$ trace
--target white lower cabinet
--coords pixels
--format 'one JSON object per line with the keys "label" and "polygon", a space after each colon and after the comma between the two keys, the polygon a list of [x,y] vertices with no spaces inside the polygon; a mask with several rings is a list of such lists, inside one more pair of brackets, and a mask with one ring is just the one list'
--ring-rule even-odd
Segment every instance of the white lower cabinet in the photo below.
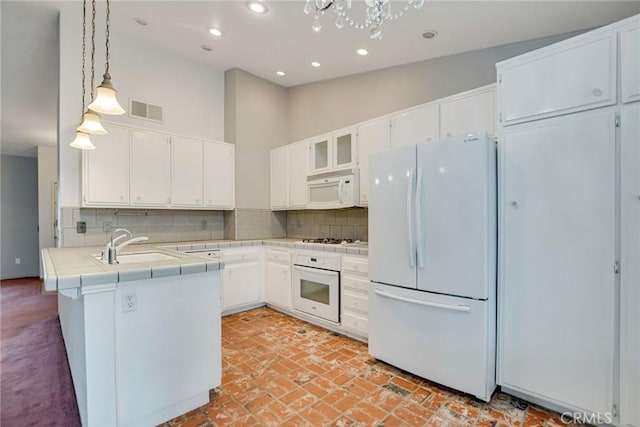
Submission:
{"label": "white lower cabinet", "polygon": [[614,409],[614,380],[616,329],[616,284],[614,271],[616,246],[616,175],[615,110],[602,109],[505,128],[501,133],[500,156],[501,184],[499,205],[501,229],[499,272],[499,316],[498,381],[504,390],[537,399],[549,406],[587,413],[612,413]]}
{"label": "white lower cabinet", "polygon": [[222,250],[222,259],[225,264],[222,274],[222,315],[229,314],[258,306],[263,304],[263,272],[261,258],[261,247],[257,246],[244,249],[229,249]]}
{"label": "white lower cabinet", "polygon": [[367,257],[361,256],[344,256],[342,260],[341,291],[341,325],[347,331],[366,338],[368,337],[368,306],[369,294],[368,261]]}
{"label": "white lower cabinet", "polygon": [[288,311],[292,311],[292,290],[291,267],[291,254],[288,250],[272,249],[266,249],[266,256],[265,281],[265,299],[266,303]]}

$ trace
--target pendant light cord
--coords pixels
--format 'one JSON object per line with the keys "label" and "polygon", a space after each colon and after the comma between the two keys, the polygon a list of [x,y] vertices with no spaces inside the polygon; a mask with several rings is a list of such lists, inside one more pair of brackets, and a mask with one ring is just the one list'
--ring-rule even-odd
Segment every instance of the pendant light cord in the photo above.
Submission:
{"label": "pendant light cord", "polygon": [[95,32],[96,26],[95,22],[96,12],[96,0],[92,0],[92,23],[91,46],[91,80],[90,78],[91,84],[91,94],[90,94],[92,101],[94,98],[94,86],[95,64]]}
{"label": "pendant light cord", "polygon": [[105,78],[110,79],[109,67],[110,53],[110,49],[109,51],[110,45],[110,0],[107,0],[106,3],[106,61]]}
{"label": "pendant light cord", "polygon": [[81,118],[84,114],[85,108],[85,98],[86,94],[85,87],[85,66],[86,44],[86,0],[83,0],[83,15],[82,38],[82,85],[81,83],[82,89],[82,101]]}

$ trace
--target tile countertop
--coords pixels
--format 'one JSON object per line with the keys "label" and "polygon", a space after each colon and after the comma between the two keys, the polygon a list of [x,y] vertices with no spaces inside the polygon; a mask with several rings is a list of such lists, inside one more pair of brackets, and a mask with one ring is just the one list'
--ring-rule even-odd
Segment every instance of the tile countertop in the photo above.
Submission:
{"label": "tile countertop", "polygon": [[155,251],[171,255],[179,259],[170,260],[110,265],[94,259],[105,247],[53,248],[42,250],[42,258],[44,269],[44,286],[47,291],[91,286],[112,283],[219,270],[225,267],[221,260],[201,258],[178,252],[186,250],[220,249],[262,245],[295,249],[315,250],[357,255],[368,255],[368,246],[366,242],[350,246],[309,243],[303,243],[298,239],[269,239],[265,240],[249,240],[241,241],[225,240],[132,245],[120,255],[135,253]]}

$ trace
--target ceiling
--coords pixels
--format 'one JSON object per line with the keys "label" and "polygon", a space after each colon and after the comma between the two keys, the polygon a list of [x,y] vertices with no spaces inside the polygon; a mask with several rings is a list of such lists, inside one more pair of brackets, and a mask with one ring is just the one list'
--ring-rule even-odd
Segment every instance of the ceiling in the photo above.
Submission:
{"label": "ceiling", "polygon": [[[367,31],[346,27],[339,31],[334,24],[335,15],[329,13],[321,17],[322,30],[317,33],[312,30],[313,17],[303,14],[304,0],[268,1],[269,13],[258,16],[248,10],[244,1],[143,1],[113,0],[111,9],[112,33],[145,40],[177,55],[208,64],[217,69],[239,68],[287,87],[494,46],[604,25],[640,12],[640,1],[427,1],[420,10],[410,9],[404,17],[384,24],[382,41],[370,40]],[[70,1],[13,1],[1,0],[2,27],[2,154],[34,155],[36,145],[55,145],[57,97],[57,10],[70,6]],[[354,2],[353,18],[357,20],[362,16],[362,2]],[[213,25],[223,31],[223,37],[214,38],[207,31]],[[438,38],[426,40],[421,35],[426,30],[437,30]],[[356,55],[357,48],[368,48],[368,56]],[[135,22],[136,17],[148,22],[144,27]],[[393,0],[392,7],[403,4],[404,0]],[[311,67],[311,61],[321,62],[320,68]],[[281,77],[275,74],[279,69],[287,74]],[[211,51],[202,50],[201,45],[212,47]]]}

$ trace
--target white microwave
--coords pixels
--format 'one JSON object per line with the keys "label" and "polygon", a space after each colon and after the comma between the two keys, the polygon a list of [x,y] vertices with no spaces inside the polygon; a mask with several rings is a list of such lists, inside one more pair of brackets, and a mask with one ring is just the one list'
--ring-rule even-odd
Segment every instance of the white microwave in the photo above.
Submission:
{"label": "white microwave", "polygon": [[307,209],[330,209],[354,207],[359,201],[359,178],[357,169],[352,169],[333,173],[310,176],[307,179]]}

